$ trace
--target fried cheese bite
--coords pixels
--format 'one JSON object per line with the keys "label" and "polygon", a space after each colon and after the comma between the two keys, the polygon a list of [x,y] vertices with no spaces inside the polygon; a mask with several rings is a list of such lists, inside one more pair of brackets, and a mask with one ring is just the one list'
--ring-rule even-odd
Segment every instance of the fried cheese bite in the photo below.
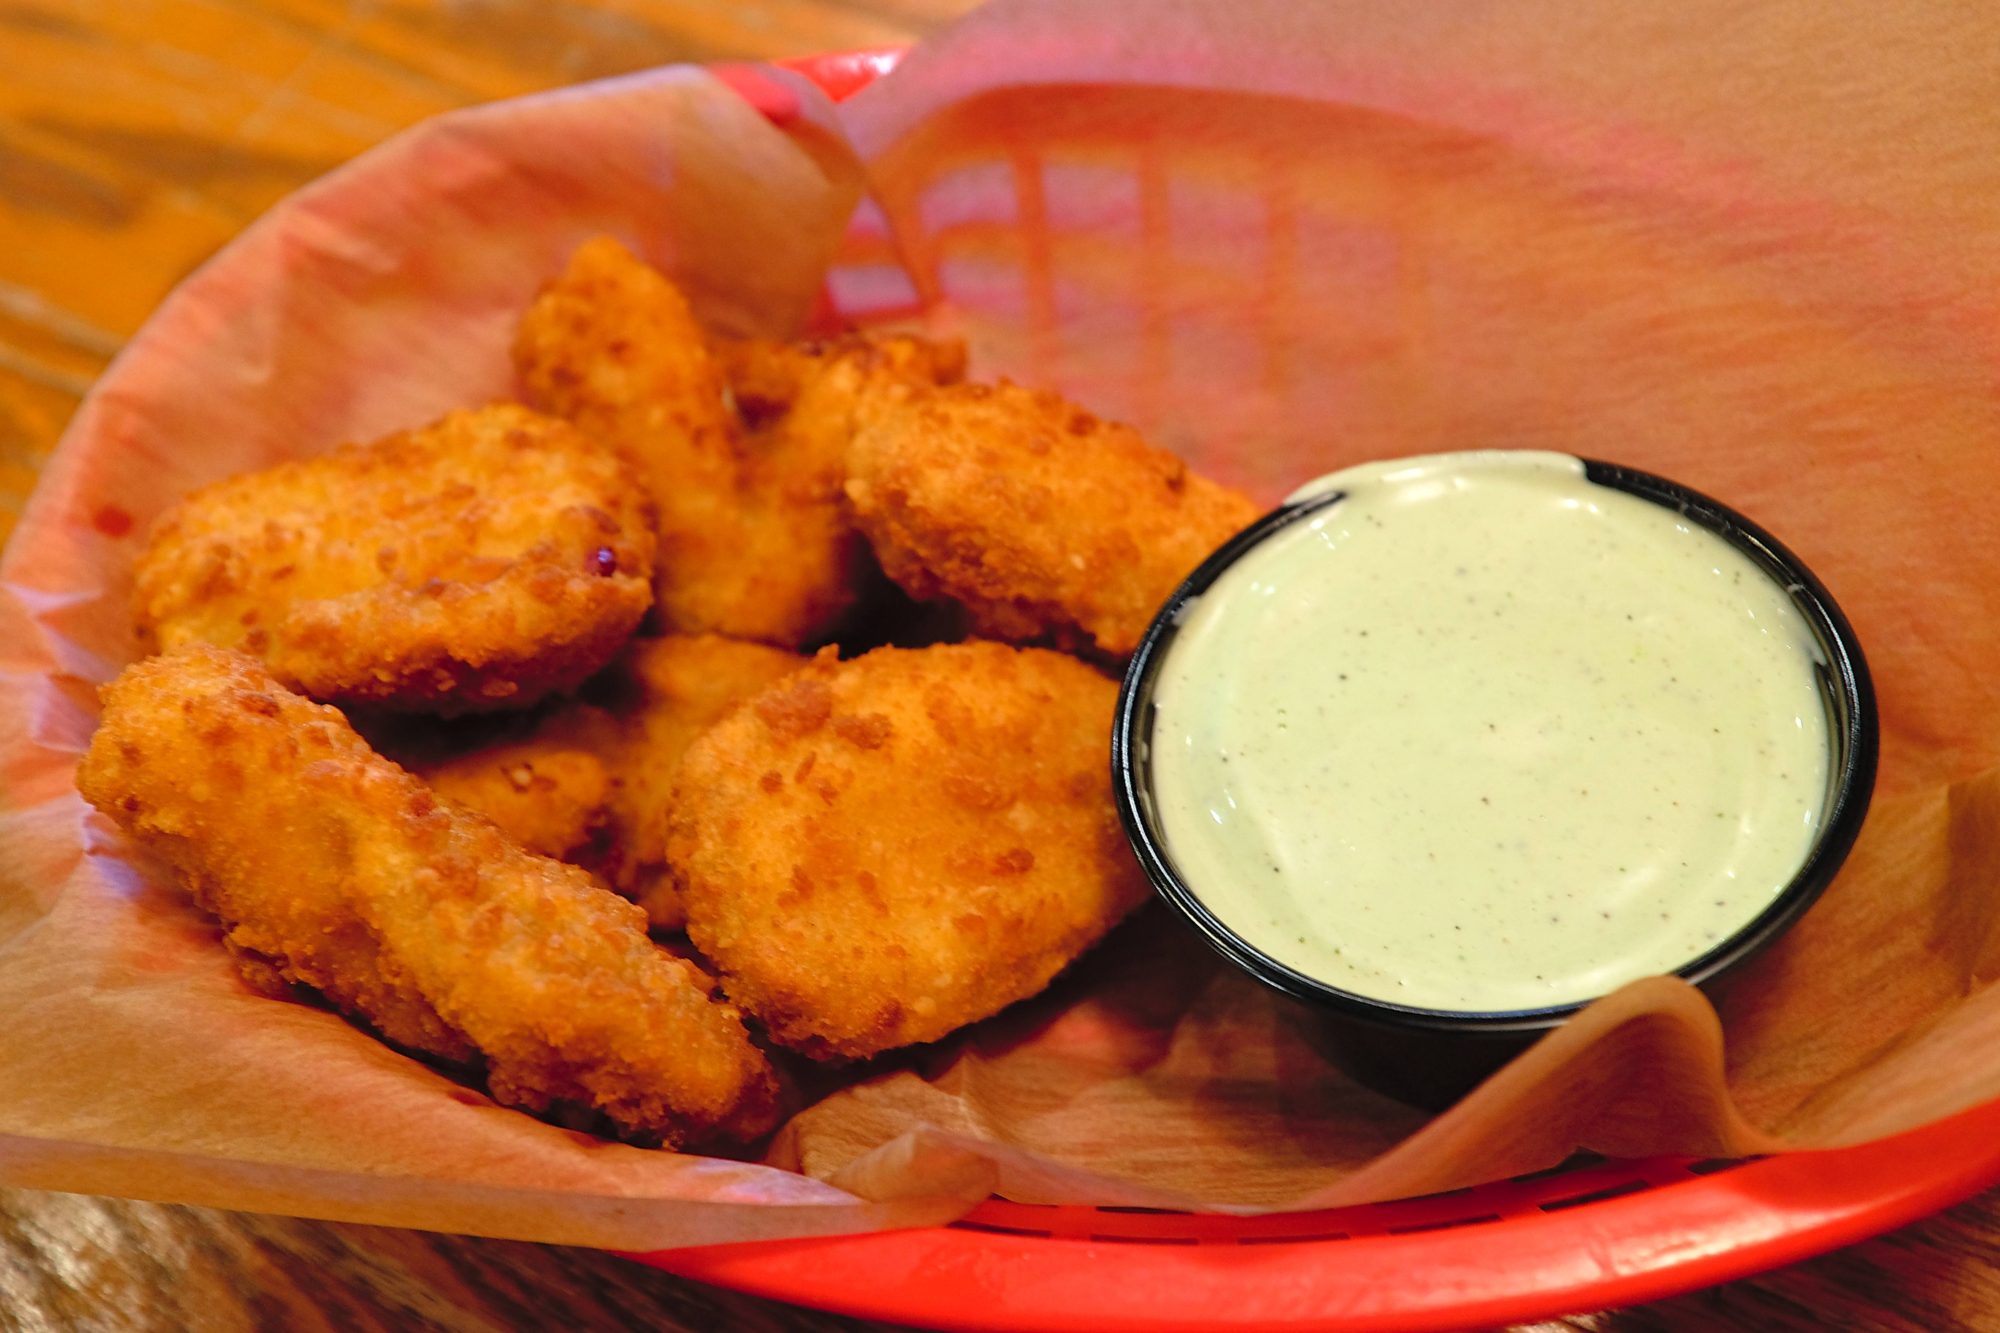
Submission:
{"label": "fried cheese bite", "polygon": [[866,338],[792,351],[761,343],[742,344],[726,357],[745,385],[747,402],[763,405],[748,427],[735,417],[723,358],[712,349],[686,301],[668,280],[608,237],[587,242],[523,317],[513,348],[517,372],[529,400],[612,444],[630,460],[656,504],[660,542],[656,597],[661,627],[673,633],[711,632],[793,648],[827,639],[864,593],[875,572],[865,543],[855,534],[841,495],[843,459],[857,402],[874,393],[957,375],[963,353],[905,339],[881,348]]}
{"label": "fried cheese bite", "polygon": [[846,494],[887,575],[920,601],[946,596],[966,606],[978,631],[994,638],[1089,650],[1115,660],[1130,655],[1163,601],[1205,556],[1257,517],[1260,509],[1247,497],[1192,473],[1180,458],[1147,444],[1133,428],[1100,420],[1055,394],[1006,384],[960,385],[923,393],[870,418],[848,449]]}
{"label": "fried cheese bite", "polygon": [[203,641],[258,656],[282,683],[324,701],[443,713],[525,707],[548,692],[572,687],[607,662],[639,622],[649,603],[655,544],[647,508],[624,466],[612,453],[563,422],[510,404],[452,413],[430,426],[205,486],[161,518],[135,568],[135,614],[142,642],[163,649]]}
{"label": "fried cheese bite", "polygon": [[632,1141],[677,1146],[755,1138],[775,1123],[775,1079],[733,1006],[714,1000],[703,972],[651,943],[639,908],[593,884],[583,871],[522,851],[486,820],[442,804],[423,783],[372,752],[338,711],[292,694],[248,656],[204,645],[137,663],[102,691],[104,716],[78,772],[79,790],[141,845],[171,864],[199,905],[220,918],[250,980],[266,988],[276,979],[310,986],[402,1047],[459,1063],[483,1064],[494,1100],[538,1113],[599,1115]]}
{"label": "fried cheese bite", "polygon": [[883,648],[843,663],[826,653],[746,702],[688,747],[667,821],[667,857],[686,906],[689,937],[719,971],[729,997],[765,1024],[772,1039],[817,1058],[865,1057],[893,1047],[930,1041],[1035,993],[1147,896],[1145,881],[1122,836],[1111,799],[1108,744],[1117,687],[1090,667],[1054,652],[975,642],[914,649]]}

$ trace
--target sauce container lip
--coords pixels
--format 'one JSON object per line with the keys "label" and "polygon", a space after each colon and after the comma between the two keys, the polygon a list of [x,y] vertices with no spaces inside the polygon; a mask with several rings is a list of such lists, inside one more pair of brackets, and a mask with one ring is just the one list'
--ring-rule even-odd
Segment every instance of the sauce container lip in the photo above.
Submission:
{"label": "sauce container lip", "polygon": [[[1581,458],[1585,480],[1635,495],[1676,512],[1720,537],[1786,591],[1812,632],[1824,659],[1817,671],[1829,710],[1830,784],[1819,835],[1789,883],[1753,921],[1673,972],[1693,984],[1710,980],[1761,951],[1799,918],[1831,882],[1858,837],[1871,799],[1879,754],[1879,722],[1872,684],[1858,637],[1830,593],[1802,561],[1766,530],[1731,508],[1684,485],[1636,468]],[[1185,610],[1247,552],[1299,521],[1347,498],[1338,490],[1282,505],[1250,524],[1206,558],[1167,599],[1138,645],[1123,677],[1114,722],[1111,759],[1115,802],[1128,840],[1153,885],[1219,953],[1263,983],[1287,995],[1371,1023],[1474,1036],[1503,1037],[1551,1029],[1593,1001],[1583,1000],[1539,1008],[1498,1011],[1465,1011],[1414,1007],[1347,991],[1294,969],[1249,944],[1209,909],[1180,875],[1169,855],[1148,794],[1147,738],[1152,727],[1152,688]]]}

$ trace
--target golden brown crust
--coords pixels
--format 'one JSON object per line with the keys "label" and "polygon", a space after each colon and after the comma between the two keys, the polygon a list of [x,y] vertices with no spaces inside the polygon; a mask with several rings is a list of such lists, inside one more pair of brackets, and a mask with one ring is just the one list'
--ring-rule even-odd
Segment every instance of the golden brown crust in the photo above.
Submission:
{"label": "golden brown crust", "polygon": [[603,738],[615,734],[616,721],[589,706],[563,699],[532,714],[464,719],[400,718],[366,723],[361,732],[377,751],[422,780],[445,800],[490,819],[514,842],[532,853],[574,863],[591,845],[606,836],[612,780],[602,756]]}
{"label": "golden brown crust", "polygon": [[687,906],[689,935],[723,974],[725,990],[781,1042],[818,1057],[858,1057],[939,1037],[1034,993],[1146,896],[1143,879],[1122,837],[1111,801],[1108,750],[1115,685],[1076,660],[1039,650],[970,643],[877,651],[844,663],[825,655],[754,697],[695,741],[685,755],[668,822],[667,855]]}
{"label": "golden brown crust", "polygon": [[430,426],[212,485],[187,498],[157,524],[135,570],[136,619],[142,639],[165,649],[201,641],[259,656],[283,683],[322,700],[441,712],[523,707],[550,691],[570,688],[604,664],[630,634],[647,608],[655,545],[646,508],[620,461],[566,424],[515,405],[452,413]]}
{"label": "golden brown crust", "polygon": [[598,746],[610,774],[608,837],[600,857],[583,861],[643,907],[656,930],[681,929],[686,913],[665,865],[665,825],[681,760],[688,746],[714,723],[769,684],[804,665],[806,659],[768,646],[708,634],[638,640],[613,668],[591,684],[592,695],[608,706],[601,714],[612,724]]}
{"label": "golden brown crust", "polygon": [[[918,388],[956,381],[964,371],[962,344],[938,344],[911,337],[852,334],[819,342],[764,346],[770,361],[786,363],[789,397],[756,399],[740,389],[735,398],[755,427],[747,431],[741,484],[744,557],[756,574],[742,595],[774,616],[790,605],[790,628],[766,637],[791,647],[816,642],[849,625],[850,613],[875,590],[887,590],[866,539],[856,530],[844,493],[846,449],[863,421]],[[739,351],[731,370],[757,378],[760,373],[752,359]],[[771,392],[773,376],[764,368],[764,392]]]}
{"label": "golden brown crust", "polygon": [[[658,513],[660,544],[656,597],[661,627],[677,633],[711,632],[793,648],[827,639],[861,597],[875,573],[865,543],[855,533],[841,497],[842,457],[863,398],[962,371],[962,351],[904,339],[853,338],[813,345],[729,344],[721,356],[711,349],[686,302],[667,279],[606,237],[586,243],[522,319],[513,350],[528,400],[573,421],[621,450],[649,489]],[[748,428],[732,413],[725,369],[739,376],[739,400],[755,407]]]}
{"label": "golden brown crust", "polygon": [[604,825],[611,783],[602,761],[592,753],[541,738],[495,745],[442,762],[417,774],[443,798],[487,817],[526,851],[566,861],[593,841]]}
{"label": "golden brown crust", "polygon": [[824,392],[828,378],[834,377],[844,431],[828,433],[839,445],[827,455],[833,467],[841,467],[846,435],[854,428],[853,413],[863,392],[905,386],[946,385],[962,382],[967,368],[966,349],[961,341],[938,342],[912,335],[850,332],[823,338],[787,342],[761,339],[721,340],[714,343],[740,422],[754,433],[790,414],[816,391]]}
{"label": "golden brown crust", "polygon": [[441,803],[420,781],[371,752],[338,712],[289,693],[257,663],[235,652],[199,646],[134,665],[103,691],[105,715],[78,773],[84,797],[178,871],[199,904],[223,919],[231,944],[266,988],[277,979],[313,986],[398,1044],[457,1063],[483,1062],[494,1099],[537,1112],[593,1110],[635,1141],[670,1144],[754,1138],[775,1122],[775,1079],[732,1006],[714,1001],[703,973],[650,943],[638,908],[595,886],[584,872],[522,851],[489,822]]}
{"label": "golden brown crust", "polygon": [[488,817],[523,848],[585,868],[645,909],[655,930],[679,930],[686,917],[664,864],[664,823],[682,753],[697,736],[741,701],[808,660],[766,645],[709,634],[635,639],[611,666],[587,683],[581,697],[554,702],[533,715],[450,720],[403,718],[370,721],[363,732],[375,747],[453,803]]}
{"label": "golden brown crust", "polygon": [[709,353],[701,328],[681,294],[665,278],[606,236],[580,246],[563,273],[545,287],[519,323],[513,348],[514,364],[527,400],[618,449],[656,504],[656,522],[664,535],[657,569],[661,610],[671,627],[679,622],[685,571],[727,563],[733,554],[721,541],[729,532],[740,452],[721,369]]}
{"label": "golden brown crust", "polygon": [[1102,421],[1056,395],[1002,385],[961,385],[919,394],[867,422],[848,449],[846,490],[856,518],[887,574],[919,600],[947,596],[966,605],[980,631],[1004,639],[1095,650],[1114,659],[1130,654],[1166,597],[1205,556],[1256,517],[1258,508],[1246,497],[1194,474],[1174,455],[1152,447],[1128,426]]}

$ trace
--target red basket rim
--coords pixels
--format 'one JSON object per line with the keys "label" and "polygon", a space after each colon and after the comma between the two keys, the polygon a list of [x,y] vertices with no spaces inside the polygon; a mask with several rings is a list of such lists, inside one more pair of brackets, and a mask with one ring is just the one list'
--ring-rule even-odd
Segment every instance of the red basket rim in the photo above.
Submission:
{"label": "red basket rim", "polygon": [[1968,1197],[2000,1180],[2000,1100],[1899,1135],[1850,1148],[1783,1154],[1636,1193],[1473,1227],[1273,1244],[1155,1244],[1003,1234],[965,1227],[935,1227],[852,1236],[700,1247],[630,1256],[668,1271],[745,1292],[850,1315],[933,1328],[1058,1333],[1237,1328],[1421,1331],[1495,1325],[1644,1302],[1781,1266],[1890,1230]]}
{"label": "red basket rim", "polygon": [[[1417,1331],[1486,1326],[1649,1301],[1795,1262],[1905,1225],[2000,1182],[2000,1099],[1911,1131],[1854,1147],[1784,1154],[1636,1190],[1531,1210],[1478,1226],[1241,1244],[1256,1220],[1202,1218],[1199,1236],[1173,1237],[1171,1223],[1148,1235],[1109,1239],[1091,1234],[1094,1209],[1045,1210],[1066,1216],[1065,1235],[1028,1234],[964,1225],[832,1237],[687,1248],[627,1257],[665,1270],[743,1292],[850,1315],[934,1328],[1052,1333],[1247,1328]],[[778,61],[841,101],[895,65],[901,50],[875,49]],[[717,67],[717,74],[775,120],[796,112],[791,91],[752,65]]]}

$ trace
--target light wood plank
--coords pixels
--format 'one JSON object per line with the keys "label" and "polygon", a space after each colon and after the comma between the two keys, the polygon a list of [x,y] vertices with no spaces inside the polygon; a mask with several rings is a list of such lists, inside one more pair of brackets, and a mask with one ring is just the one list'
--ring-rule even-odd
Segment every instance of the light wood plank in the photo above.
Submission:
{"label": "light wood plank", "polygon": [[886,0],[845,4],[819,0],[585,0],[558,5],[535,0],[0,0],[0,437],[0,541],[12,530],[34,477],[88,383],[176,283],[275,201],[402,128],[454,107],[672,62],[762,58],[910,42],[970,7],[973,0]]}

